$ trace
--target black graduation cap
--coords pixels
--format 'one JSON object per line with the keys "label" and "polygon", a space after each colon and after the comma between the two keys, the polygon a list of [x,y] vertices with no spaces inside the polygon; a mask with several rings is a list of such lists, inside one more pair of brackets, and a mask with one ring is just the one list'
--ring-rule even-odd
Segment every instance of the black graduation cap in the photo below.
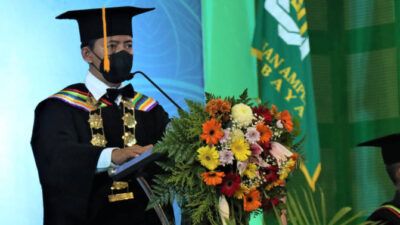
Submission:
{"label": "black graduation cap", "polygon": [[400,134],[393,134],[386,136],[375,139],[365,142],[359,144],[356,146],[365,146],[380,147],[381,149],[383,159],[385,164],[388,165],[400,162]]}
{"label": "black graduation cap", "polygon": [[95,39],[104,38],[104,59],[103,57],[104,65],[104,70],[109,73],[110,69],[110,62],[108,57],[107,42],[107,36],[120,35],[128,35],[132,36],[132,17],[154,9],[155,8],[147,8],[129,7],[102,8],[70,11],[68,11],[56,17],[56,19],[74,19],[78,22],[82,46],[86,46],[90,41]]}
{"label": "black graduation cap", "polygon": [[[92,40],[104,37],[104,29],[106,25],[106,36],[121,35],[132,35],[132,17],[152,10],[155,8],[141,8],[128,6],[126,7],[102,8],[68,11],[56,17],[56,19],[74,19],[78,22],[81,41],[83,46],[87,45],[91,39]],[[103,20],[104,18],[107,24],[103,24]]]}

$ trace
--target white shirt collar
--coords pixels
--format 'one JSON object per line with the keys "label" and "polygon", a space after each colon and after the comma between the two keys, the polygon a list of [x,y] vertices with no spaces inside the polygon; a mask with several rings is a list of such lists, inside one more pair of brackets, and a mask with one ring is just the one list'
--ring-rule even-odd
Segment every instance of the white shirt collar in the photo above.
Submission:
{"label": "white shirt collar", "polygon": [[105,94],[106,94],[108,88],[110,88],[109,86],[104,83],[95,76],[89,71],[86,77],[85,84],[90,93],[91,93],[96,100],[98,100]]}
{"label": "white shirt collar", "polygon": [[[85,85],[89,91],[97,101],[105,94],[107,93],[107,89],[112,88],[117,88],[115,87],[110,87],[103,82],[94,75],[89,71],[88,71],[85,82]],[[121,96],[118,96],[116,100],[115,101],[118,105],[121,100]],[[124,86],[126,85],[122,85],[119,87]]]}

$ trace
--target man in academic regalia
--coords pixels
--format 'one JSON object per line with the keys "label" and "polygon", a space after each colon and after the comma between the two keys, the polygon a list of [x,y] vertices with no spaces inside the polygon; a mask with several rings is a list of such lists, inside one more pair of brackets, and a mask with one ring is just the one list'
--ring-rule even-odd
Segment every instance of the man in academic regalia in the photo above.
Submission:
{"label": "man in academic regalia", "polygon": [[390,201],[383,204],[369,216],[368,221],[380,221],[384,224],[389,225],[400,225],[400,152],[399,154],[400,146],[400,134],[393,134],[388,136],[383,137],[360,144],[358,146],[369,146],[380,147],[381,149],[383,160],[386,166],[386,169],[390,178],[393,182],[396,188],[396,192],[394,198]]}
{"label": "man in academic regalia", "polygon": [[[130,84],[125,86],[121,83],[132,78],[130,74],[133,58],[131,17],[153,10],[133,7],[119,7],[117,8],[95,9],[71,11],[59,15],[56,19],[74,19],[78,22],[81,40],[81,49],[82,57],[89,65],[85,83],[71,85],[41,102],[36,109],[33,133],[31,142],[42,188],[45,225],[123,225],[127,224],[146,225],[160,224],[154,210],[144,211],[148,201],[145,194],[134,179],[120,182],[113,182],[108,173],[114,167],[138,156],[149,149],[160,139],[169,120],[168,115],[154,99],[136,92]],[[142,174],[148,177],[154,173],[154,167],[143,169]]]}

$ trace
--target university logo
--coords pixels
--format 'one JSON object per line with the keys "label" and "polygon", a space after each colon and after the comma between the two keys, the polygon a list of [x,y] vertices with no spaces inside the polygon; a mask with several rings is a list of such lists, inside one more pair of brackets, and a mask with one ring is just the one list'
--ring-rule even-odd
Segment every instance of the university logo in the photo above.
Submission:
{"label": "university logo", "polygon": [[[307,35],[307,30],[308,26],[306,21],[301,19],[305,18],[306,13],[304,5],[304,0],[266,0],[264,6],[265,10],[275,18],[278,23],[278,35],[286,44],[294,46],[298,46],[301,56],[302,61],[310,52],[309,39]],[[290,13],[291,7],[292,6],[296,13],[297,18],[293,18]],[[301,22],[301,26],[297,25]]]}

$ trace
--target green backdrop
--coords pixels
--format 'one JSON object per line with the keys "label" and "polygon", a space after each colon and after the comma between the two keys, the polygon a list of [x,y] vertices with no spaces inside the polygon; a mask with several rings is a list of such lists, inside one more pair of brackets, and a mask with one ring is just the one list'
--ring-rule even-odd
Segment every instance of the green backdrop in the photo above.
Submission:
{"label": "green backdrop", "polygon": [[[324,190],[327,198],[329,212],[333,213],[343,206],[352,206],[356,211],[364,210],[369,213],[380,204],[393,196],[394,188],[385,172],[379,151],[374,148],[363,148],[355,147],[357,143],[380,136],[400,131],[399,49],[400,45],[400,2],[396,0],[305,0],[309,29],[315,101],[320,141],[320,151],[322,170],[318,183]],[[220,95],[238,94],[243,88],[249,88],[252,97],[258,97],[256,62],[250,52],[255,24],[255,5],[253,0],[203,0],[202,4],[205,75],[205,90]]]}

